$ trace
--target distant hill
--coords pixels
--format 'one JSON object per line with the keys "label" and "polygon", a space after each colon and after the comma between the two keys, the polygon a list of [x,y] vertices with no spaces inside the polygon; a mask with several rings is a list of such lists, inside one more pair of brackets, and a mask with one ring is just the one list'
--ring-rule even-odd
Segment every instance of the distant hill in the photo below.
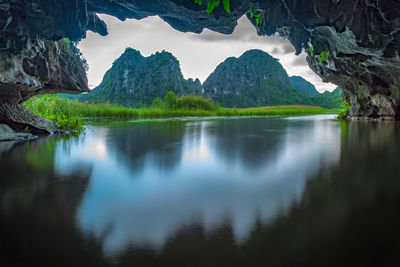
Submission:
{"label": "distant hill", "polygon": [[63,93],[59,93],[58,96],[64,98],[66,97],[67,98],[71,100],[79,100],[85,95],[87,94],[71,94]]}
{"label": "distant hill", "polygon": [[340,108],[342,101],[342,89],[338,87],[332,92],[325,92],[321,94],[316,90],[315,86],[303,78],[299,76],[290,76],[289,79],[293,87],[304,95],[309,97],[312,104],[316,106],[320,106],[326,108]]}
{"label": "distant hill", "polygon": [[127,48],[123,54],[115,61],[112,66],[106,73],[100,85],[87,94],[81,97],[81,101],[98,102],[108,102],[128,106],[133,106],[150,105],[155,98],[159,97],[163,98],[167,92],[171,91],[178,95],[190,94],[194,91],[198,91],[199,81],[185,80],[181,71],[179,62],[170,52],[158,52],[148,57],[143,57],[140,52],[131,48]]}
{"label": "distant hill", "polygon": [[315,86],[303,78],[299,76],[292,76],[290,77],[289,78],[290,82],[294,89],[295,89],[301,93],[306,96],[311,97],[318,95],[319,95],[319,93],[316,89]]}
{"label": "distant hill", "polygon": [[237,107],[241,108],[284,104],[308,104],[309,99],[294,89],[285,70],[277,60],[264,51],[258,50],[249,50],[238,58],[232,57],[219,64],[213,73],[207,79],[203,85],[205,94],[225,107]]}
{"label": "distant hill", "polygon": [[342,96],[342,89],[338,87],[333,91],[331,92],[325,92],[321,94],[319,94],[311,98],[313,105],[320,106],[322,107],[331,109],[340,108],[343,101]]}
{"label": "distant hill", "polygon": [[289,77],[279,61],[261,50],[249,50],[238,58],[231,57],[221,63],[202,85],[198,79],[191,79],[185,80],[181,71],[179,61],[170,53],[164,51],[156,53],[148,57],[142,56],[139,51],[128,47],[121,56],[115,60],[111,68],[106,72],[100,85],[87,94],[77,95],[59,94],[62,96],[83,101],[99,103],[110,102],[108,103],[134,107],[151,105],[154,99],[158,97],[163,98],[167,92],[172,91],[178,96],[183,95],[203,95],[211,98],[225,107],[236,107],[241,108],[263,106],[300,104],[321,106],[327,108],[340,108],[341,91],[319,94],[313,85],[300,77]]}

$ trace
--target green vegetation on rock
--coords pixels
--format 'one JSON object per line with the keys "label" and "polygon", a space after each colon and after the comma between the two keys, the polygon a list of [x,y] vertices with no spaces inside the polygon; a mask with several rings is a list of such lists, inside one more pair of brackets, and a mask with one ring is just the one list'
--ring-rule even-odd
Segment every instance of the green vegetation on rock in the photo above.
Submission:
{"label": "green vegetation on rock", "polygon": [[173,91],[177,96],[194,94],[201,85],[199,81],[185,80],[181,71],[179,62],[171,53],[163,51],[154,54],[148,57],[143,57],[140,52],[131,48],[127,48],[119,58],[115,60],[112,66],[106,73],[100,85],[87,94],[82,96],[80,100],[96,103],[104,103],[108,102],[117,105],[121,105],[127,107],[141,107],[151,105],[154,99],[158,97],[164,97],[168,91]]}
{"label": "green vegetation on rock", "polygon": [[343,120],[347,118],[348,118],[351,106],[351,105],[347,103],[344,101],[342,104],[342,109],[338,112],[338,116],[336,117],[340,120]]}
{"label": "green vegetation on rock", "polygon": [[69,53],[78,56],[83,67],[87,72],[89,68],[89,67],[87,62],[82,53],[78,47],[78,42],[71,41],[71,40],[67,38],[63,38],[62,41],[64,43],[65,47],[65,50]]}
{"label": "green vegetation on rock", "polygon": [[342,96],[342,89],[338,87],[334,90],[335,91],[329,92],[327,91],[321,94],[319,94],[311,98],[311,104],[314,105],[323,107],[329,109],[340,109],[342,106],[344,102]]}
{"label": "green vegetation on rock", "polygon": [[258,50],[249,50],[238,58],[230,57],[216,67],[215,71],[207,78],[203,85],[205,94],[225,107],[240,108],[263,106],[301,104],[306,104],[303,100],[304,96],[297,92],[292,86],[285,70],[277,60],[264,51]]}
{"label": "green vegetation on rock", "polygon": [[325,60],[326,62],[329,58],[329,53],[326,49],[325,51],[321,52],[320,56],[319,54],[319,60],[321,65]]}
{"label": "green vegetation on rock", "polygon": [[[83,125],[83,120],[82,113],[71,105],[72,101],[66,98],[62,98],[56,95],[43,95],[39,96],[33,97],[24,103],[24,106],[36,114],[52,121],[56,123],[56,125],[64,129],[68,129],[81,130]],[[75,100],[76,104],[78,102]]]}
{"label": "green vegetation on rock", "polygon": [[150,106],[156,98],[164,98],[169,91],[173,92],[178,98],[189,95],[201,95],[224,107],[233,108],[241,108],[280,105],[296,105],[301,104],[305,105],[320,106],[324,108],[341,108],[340,95],[336,98],[330,93],[319,94],[313,85],[300,77],[289,78],[285,70],[278,60],[261,50],[251,50],[246,52],[238,58],[231,57],[221,63],[202,85],[198,79],[185,80],[181,71],[179,61],[170,53],[164,51],[156,53],[148,57],[143,57],[140,52],[128,47],[121,56],[115,60],[112,67],[106,73],[100,85],[89,93],[78,97],[74,95],[68,95],[67,98],[94,103],[108,103],[115,105],[138,108]]}
{"label": "green vegetation on rock", "polygon": [[333,94],[328,92],[321,94],[317,91],[313,85],[300,77],[289,78],[285,70],[278,60],[261,50],[249,50],[237,59],[233,57],[229,58],[219,65],[203,84],[205,95],[210,97],[224,107],[244,108],[249,107],[281,105],[296,105],[300,104],[307,105],[320,106],[324,108],[340,108],[341,104],[341,94]]}
{"label": "green vegetation on rock", "polygon": [[250,18],[255,20],[256,24],[259,25],[261,21],[262,15],[262,11],[258,10],[254,4],[251,4],[250,7],[249,11],[248,11],[250,15]]}
{"label": "green vegetation on rock", "polygon": [[[213,11],[216,8],[220,5],[221,1],[221,0],[204,0],[204,2],[207,2],[207,14],[210,15]],[[230,4],[230,0],[222,0],[223,6],[224,10],[229,14],[231,13]],[[202,6],[203,0],[194,0],[195,3]]]}

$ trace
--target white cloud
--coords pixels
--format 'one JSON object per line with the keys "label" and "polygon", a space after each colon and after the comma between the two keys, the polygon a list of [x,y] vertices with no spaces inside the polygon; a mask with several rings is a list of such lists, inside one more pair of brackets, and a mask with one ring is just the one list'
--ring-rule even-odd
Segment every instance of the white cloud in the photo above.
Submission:
{"label": "white cloud", "polygon": [[233,34],[225,35],[206,30],[199,34],[178,32],[158,17],[151,17],[141,20],[127,20],[123,22],[113,17],[105,15],[99,15],[107,24],[109,34],[105,37],[89,32],[86,39],[82,40],[80,47],[89,64],[88,78],[91,89],[101,83],[104,74],[111,66],[113,61],[121,55],[127,46],[140,51],[142,55],[147,56],[158,51],[165,50],[170,52],[176,56],[180,62],[182,71],[185,78],[198,78],[203,82],[218,65],[227,58],[233,56],[238,57],[249,49],[259,49],[269,53],[274,57],[278,58],[290,76],[295,75],[301,76],[315,85],[318,91],[322,92],[327,90],[331,91],[337,86],[330,84],[322,83],[321,79],[309,69],[305,60],[305,55],[301,55],[297,59],[294,53],[294,49],[290,50],[290,42],[277,36],[267,37],[257,35],[255,29],[245,17],[240,18]]}

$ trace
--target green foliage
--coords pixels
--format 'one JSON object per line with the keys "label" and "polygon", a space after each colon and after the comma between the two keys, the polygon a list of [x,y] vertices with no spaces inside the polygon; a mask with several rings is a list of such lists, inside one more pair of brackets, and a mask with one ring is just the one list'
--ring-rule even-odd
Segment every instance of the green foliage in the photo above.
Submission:
{"label": "green foliage", "polygon": [[36,114],[45,118],[53,121],[60,127],[64,129],[68,129],[81,130],[83,126],[83,121],[81,113],[74,109],[73,105],[79,102],[75,100],[71,101],[65,98],[61,98],[56,95],[44,95],[40,96],[33,97],[24,103],[27,108]]}
{"label": "green foliage", "polygon": [[362,62],[358,62],[358,67],[360,68],[362,64]]}
{"label": "green foliage", "polygon": [[78,56],[83,67],[87,72],[88,70],[88,64],[86,60],[80,50],[78,46],[78,42],[74,42],[67,38],[62,38],[63,43],[64,42],[66,49],[67,52],[73,55]]}
{"label": "green foliage", "polygon": [[337,88],[332,92],[325,92],[321,94],[315,96],[311,98],[311,100],[310,104],[317,106],[320,106],[324,108],[331,109],[340,109],[342,105],[343,101],[342,94],[342,89],[338,88]]}
{"label": "green foliage", "polygon": [[[301,93],[293,87],[285,70],[278,60],[274,58],[267,53],[259,50],[250,50],[238,58],[229,58],[219,65],[203,84],[204,92],[205,96],[212,96],[213,101],[220,103],[223,107],[238,108],[280,105],[289,105],[293,104],[314,105],[318,102]],[[320,94],[314,88],[316,95]]]}
{"label": "green foliage", "polygon": [[230,6],[230,0],[223,0],[223,6],[225,11],[229,14],[231,13]]}
{"label": "green foliage", "polygon": [[[127,108],[122,106],[113,106],[108,103],[102,104],[91,104],[86,102],[82,103],[75,100],[70,101],[59,97],[55,95],[43,95],[27,101],[25,105],[32,111],[40,115],[53,120],[68,129],[76,128],[78,124],[80,130],[84,122],[81,116],[91,118],[109,117],[116,118],[140,118],[171,117],[194,116],[254,116],[283,115],[300,115],[333,114],[335,110],[303,106],[280,106],[260,108],[238,109],[234,109],[222,108],[210,102],[210,100],[199,96],[186,96],[175,98],[176,103],[176,107],[172,109],[167,108],[165,104],[160,107]],[[160,99],[155,102],[163,102]],[[78,116],[73,114],[79,114]]]}
{"label": "green foliage", "polygon": [[181,96],[177,98],[174,93],[170,91],[166,94],[165,99],[165,108],[171,110],[205,110],[209,111],[217,109],[216,105],[212,104],[210,99],[205,98],[202,96]]}
{"label": "green foliage", "polygon": [[210,111],[215,110],[218,108],[216,106],[212,104],[210,99],[207,99],[202,96],[182,96],[178,98],[176,102],[178,110],[179,109],[188,110],[205,110]]}
{"label": "green foliage", "polygon": [[157,97],[153,102],[151,106],[153,108],[164,108],[165,106],[163,100],[161,98]]}
{"label": "green foliage", "polygon": [[[220,5],[221,1],[221,0],[205,0],[207,3],[207,14],[210,15],[213,11],[216,8]],[[231,13],[230,4],[230,0],[222,0],[223,6],[224,10],[229,14]],[[202,5],[203,1],[201,0],[194,0],[195,4]]]}
{"label": "green foliage", "polygon": [[170,53],[166,52],[156,53],[148,57],[143,57],[139,51],[129,48],[120,57],[114,61],[113,66],[106,73],[100,85],[95,89],[79,98],[82,101],[87,101],[91,103],[104,103],[108,101],[114,105],[122,105],[128,107],[135,107],[150,106],[156,97],[164,97],[168,91],[174,92],[176,96],[193,94],[196,91],[194,82],[190,82],[183,77],[180,67],[179,61]]}
{"label": "green foliage", "polygon": [[66,45],[69,45],[71,41],[70,42],[69,38],[62,38],[62,39]]}
{"label": "green foliage", "polygon": [[306,47],[306,52],[309,53],[310,53],[310,54],[313,58],[315,54],[314,51],[314,47],[311,43],[311,49],[307,48]]}
{"label": "green foliage", "polygon": [[339,120],[343,120],[347,118],[349,115],[349,113],[351,106],[350,104],[345,102],[346,101],[343,101],[341,110],[339,112],[337,116],[337,117]]}
{"label": "green foliage", "polygon": [[262,12],[257,10],[254,4],[251,4],[250,7],[249,11],[250,15],[250,18],[254,18],[257,25],[259,25],[261,21],[262,16]]}
{"label": "green foliage", "polygon": [[316,89],[315,86],[303,78],[299,76],[291,76],[293,77],[289,77],[290,82],[293,87],[294,88],[299,92],[308,97],[313,97],[319,95],[319,93]]}
{"label": "green foliage", "polygon": [[322,54],[319,55],[319,59],[321,65],[324,61],[329,59],[329,52],[326,50],[320,53]]}
{"label": "green foliage", "polygon": [[165,106],[169,109],[176,109],[177,107],[177,100],[175,94],[171,91],[169,91],[166,95],[164,99],[165,101]]}
{"label": "green foliage", "polygon": [[218,7],[220,3],[220,0],[208,0],[207,3],[207,14],[210,15],[216,7]]}

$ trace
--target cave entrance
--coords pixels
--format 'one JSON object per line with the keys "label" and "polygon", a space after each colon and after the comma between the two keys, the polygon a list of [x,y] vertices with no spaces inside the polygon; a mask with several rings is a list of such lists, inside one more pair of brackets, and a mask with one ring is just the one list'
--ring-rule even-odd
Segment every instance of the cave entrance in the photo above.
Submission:
{"label": "cave entrance", "polygon": [[[219,65],[230,57],[238,58],[247,51],[256,49],[267,53],[278,60],[289,76],[300,76],[314,85],[318,92],[333,91],[337,86],[322,82],[321,78],[310,69],[306,60],[306,53],[304,52],[298,56],[295,55],[295,49],[289,41],[278,36],[259,36],[250,21],[244,16],[238,20],[238,24],[232,34],[227,35],[204,29],[201,34],[180,32],[174,29],[167,23],[157,16],[149,17],[141,20],[131,19],[121,21],[114,17],[106,15],[99,15],[108,26],[108,35],[102,36],[92,32],[87,32],[87,37],[80,42],[79,47],[89,64],[88,79],[89,88],[93,89],[100,85],[107,70],[111,68],[114,61],[122,55],[127,47],[137,50],[144,57],[148,57],[157,52],[166,51],[176,57],[179,62],[181,71],[185,79],[197,79],[203,84]],[[131,72],[127,69],[121,72],[122,80],[126,80],[126,89],[132,93],[140,89],[138,85],[128,79]],[[246,106],[236,105],[231,107],[247,107],[258,103],[252,102]],[[250,83],[252,83],[251,78],[246,78]],[[232,89],[226,89],[227,92],[232,92]],[[252,75],[249,70],[249,77]],[[268,79],[264,74],[263,78]]]}

